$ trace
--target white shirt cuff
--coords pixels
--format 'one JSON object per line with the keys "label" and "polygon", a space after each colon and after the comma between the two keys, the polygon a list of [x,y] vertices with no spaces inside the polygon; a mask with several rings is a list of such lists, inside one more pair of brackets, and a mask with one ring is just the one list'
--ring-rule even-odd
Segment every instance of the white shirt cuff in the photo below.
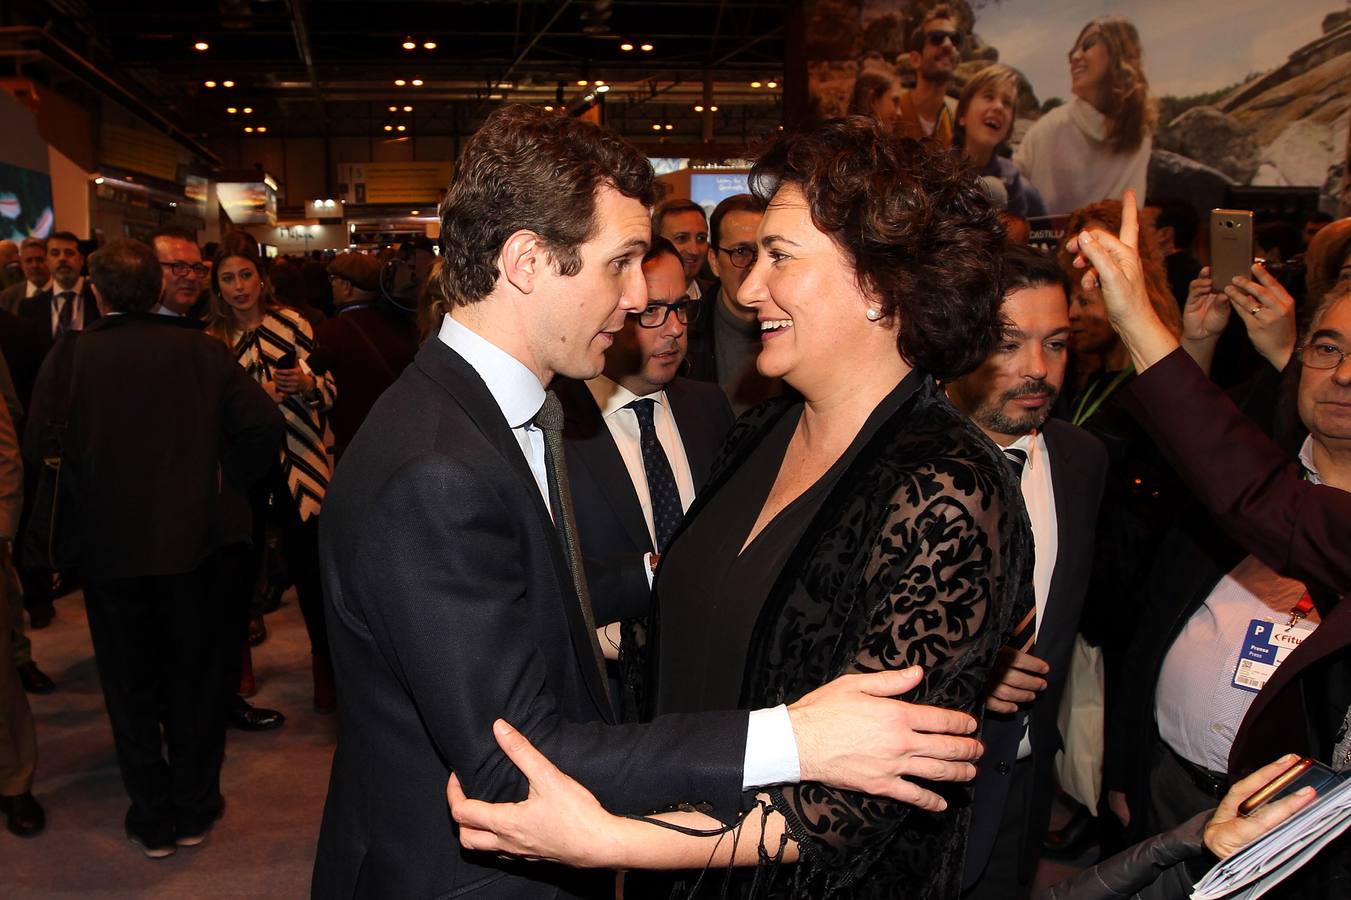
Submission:
{"label": "white shirt cuff", "polygon": [[643,565],[649,588],[653,587],[655,574],[652,565],[652,558],[654,554],[651,552],[646,552],[643,557]]}
{"label": "white shirt cuff", "polygon": [[743,790],[775,784],[797,784],[800,779],[800,763],[790,717],[785,704],[777,707],[750,711],[743,770]]}

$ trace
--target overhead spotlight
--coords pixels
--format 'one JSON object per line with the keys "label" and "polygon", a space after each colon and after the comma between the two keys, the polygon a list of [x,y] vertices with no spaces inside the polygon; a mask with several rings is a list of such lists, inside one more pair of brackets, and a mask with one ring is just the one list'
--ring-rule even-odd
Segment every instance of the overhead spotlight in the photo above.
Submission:
{"label": "overhead spotlight", "polygon": [[770,89],[774,89],[778,87],[778,83],[774,81],[766,82],[766,87]]}
{"label": "overhead spotlight", "polygon": [[492,93],[488,95],[488,99],[493,100],[502,100],[504,96],[500,93]]}
{"label": "overhead spotlight", "polygon": [[663,126],[659,123],[654,123],[651,128],[655,131],[661,131]]}
{"label": "overhead spotlight", "polygon": [[193,48],[199,52],[203,52],[208,50],[210,45],[205,41],[198,41],[193,44]]}
{"label": "overhead spotlight", "polygon": [[253,107],[247,107],[243,107],[242,112],[245,114],[253,114]]}
{"label": "overhead spotlight", "polygon": [[253,133],[255,129],[251,126],[245,126],[243,130],[247,133]]}
{"label": "overhead spotlight", "polygon": [[693,108],[695,112],[701,113],[705,111],[705,107],[701,105],[695,105]]}
{"label": "overhead spotlight", "polygon": [[388,106],[388,111],[392,113],[397,111],[398,108],[395,106]]}
{"label": "overhead spotlight", "polygon": [[419,78],[416,78],[411,80],[411,85],[415,87],[419,87],[424,84],[423,80]]}
{"label": "overhead spotlight", "polygon": [[217,82],[212,80],[208,80],[204,82],[204,86],[209,89],[217,87]]}
{"label": "overhead spotlight", "polygon": [[426,41],[423,45],[424,49],[429,50],[435,50],[437,47],[437,43],[433,41]]}
{"label": "overhead spotlight", "polygon": [[600,79],[595,79],[594,84],[598,86],[605,85],[606,83],[604,80]]}
{"label": "overhead spotlight", "polygon": [[708,109],[712,112],[717,112],[720,108],[716,105],[711,105]]}
{"label": "overhead spotlight", "polygon": [[415,49],[417,45],[411,37],[406,37],[405,41],[401,45],[403,49],[410,51]]}
{"label": "overhead spotlight", "polygon": [[410,105],[405,105],[402,110],[406,113],[412,112],[414,108]]}
{"label": "overhead spotlight", "polygon": [[99,176],[94,179],[94,184],[103,184],[105,181],[105,177]]}
{"label": "overhead spotlight", "polygon": [[403,79],[397,79],[393,82],[395,86],[401,87],[405,86],[407,82]]}
{"label": "overhead spotlight", "polygon": [[388,124],[387,124],[385,125],[384,126],[384,131],[389,132],[393,131],[393,126]]}
{"label": "overhead spotlight", "polygon": [[227,107],[227,113],[232,114],[236,114],[238,110],[236,107],[230,106],[232,107]]}
{"label": "overhead spotlight", "polygon": [[610,91],[610,86],[605,84],[600,84],[596,89],[596,93],[606,93]]}
{"label": "overhead spotlight", "polygon": [[751,88],[760,88],[763,84],[759,81],[751,81],[750,84]]}
{"label": "overhead spotlight", "polygon": [[620,45],[620,49],[625,52],[630,52],[635,49],[634,45],[629,42],[625,42]]}
{"label": "overhead spotlight", "polygon": [[232,88],[235,86],[235,82],[231,80],[226,80],[222,82],[223,87],[228,88]]}
{"label": "overhead spotlight", "polygon": [[420,210],[411,210],[410,213],[411,215],[416,216],[420,214]]}
{"label": "overhead spotlight", "polygon": [[547,111],[551,111],[550,112],[554,111],[554,107],[551,105],[547,105],[543,108]]}
{"label": "overhead spotlight", "polygon": [[397,132],[403,132],[407,130],[406,125],[401,124],[396,127]]}
{"label": "overhead spotlight", "polygon": [[641,50],[645,52],[651,52],[655,47],[650,43],[643,43],[640,47]]}
{"label": "overhead spotlight", "polygon": [[268,130],[266,126],[258,126],[255,130],[259,133],[264,133]]}
{"label": "overhead spotlight", "polygon": [[666,123],[664,127],[667,131],[673,130],[674,126],[674,125],[670,123]]}
{"label": "overhead spotlight", "polygon": [[589,81],[585,79],[580,79],[576,82],[578,86],[584,87],[589,85]]}

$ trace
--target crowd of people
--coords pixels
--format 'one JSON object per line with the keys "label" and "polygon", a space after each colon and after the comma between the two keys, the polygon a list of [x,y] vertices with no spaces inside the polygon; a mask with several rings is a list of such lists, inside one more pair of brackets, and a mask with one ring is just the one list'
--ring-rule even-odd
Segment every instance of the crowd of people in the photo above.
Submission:
{"label": "crowd of people", "polygon": [[[314,896],[613,897],[661,896],[1007,898],[1030,896],[1037,859],[1102,847],[1102,861],[1048,897],[1184,897],[1200,873],[1314,799],[1306,790],[1240,816],[1237,806],[1302,755],[1351,768],[1351,635],[1346,620],[1351,513],[1351,219],[1316,223],[1274,264],[1217,285],[1203,263],[1196,210],[1143,194],[1151,122],[1137,36],[1127,22],[1100,19],[1083,30],[1070,57],[1076,100],[1029,132],[1012,161],[1002,154],[1019,96],[1018,72],[991,65],[952,102],[945,89],[961,33],[940,5],[917,30],[915,90],[860,80],[852,116],[775,139],[753,165],[749,189],[713,209],[663,197],[648,160],[606,129],[520,105],[496,111],[467,143],[443,204],[437,265],[348,252],[320,261],[269,261],[238,231],[207,253],[187,231],[110,242],[89,254],[65,231],[18,248],[23,279],[0,296],[0,537],[5,537],[0,643],[14,652],[0,679],[0,807],[16,834],[41,832],[44,812],[32,793],[34,732],[23,691],[59,690],[32,660],[20,605],[41,628],[61,593],[81,586],[129,810],[125,834],[153,859],[202,842],[224,809],[219,783],[228,728],[278,728],[283,714],[251,706],[250,644],[266,638],[263,611],[293,583],[313,654],[314,711],[341,720],[314,868]],[[1282,885],[1283,896],[1342,897],[1351,883],[1351,848],[1344,837]],[[1014,225],[1048,209],[1070,213],[1057,253],[1031,249]],[[1062,163],[1079,142],[1121,164]],[[1057,791],[1079,813],[1048,834]],[[1283,628],[1279,655],[1260,635]]]}

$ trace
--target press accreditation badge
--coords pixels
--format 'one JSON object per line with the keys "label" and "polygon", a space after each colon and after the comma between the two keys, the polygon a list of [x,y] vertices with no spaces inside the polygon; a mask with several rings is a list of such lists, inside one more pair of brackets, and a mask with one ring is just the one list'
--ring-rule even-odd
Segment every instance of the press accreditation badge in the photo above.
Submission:
{"label": "press accreditation badge", "polygon": [[1250,623],[1241,648],[1232,683],[1235,688],[1253,693],[1259,692],[1286,657],[1295,649],[1313,632],[1315,625],[1304,620],[1291,624],[1254,618]]}

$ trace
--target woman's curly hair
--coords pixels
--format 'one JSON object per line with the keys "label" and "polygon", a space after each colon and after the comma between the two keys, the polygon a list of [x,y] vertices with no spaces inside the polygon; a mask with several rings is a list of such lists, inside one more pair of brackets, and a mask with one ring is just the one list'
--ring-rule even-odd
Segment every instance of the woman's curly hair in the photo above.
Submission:
{"label": "woman's curly hair", "polygon": [[806,199],[814,225],[833,240],[850,260],[860,287],[876,299],[885,315],[899,320],[898,349],[906,362],[945,380],[974,371],[995,347],[1001,328],[1001,264],[1005,234],[989,198],[968,166],[936,142],[896,138],[871,118],[856,116],[829,121],[810,132],[779,137],[762,155],[750,173],[751,191],[765,202],[785,183],[798,187]]}

